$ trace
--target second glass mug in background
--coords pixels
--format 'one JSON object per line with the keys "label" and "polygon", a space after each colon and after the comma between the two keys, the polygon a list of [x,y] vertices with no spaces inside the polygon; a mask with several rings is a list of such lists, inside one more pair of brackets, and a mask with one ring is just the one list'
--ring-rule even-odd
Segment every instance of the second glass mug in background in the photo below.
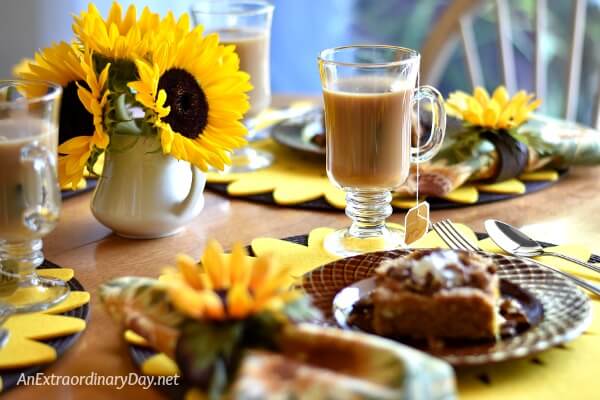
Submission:
{"label": "second glass mug in background", "polygon": [[[352,220],[351,227],[336,231],[325,238],[324,245],[328,252],[342,256],[348,256],[374,250],[386,250],[401,247],[405,241],[403,232],[387,226],[385,221],[392,213],[391,192],[405,183],[410,171],[410,163],[428,161],[436,154],[443,141],[446,121],[443,99],[437,90],[429,86],[417,87],[420,62],[420,56],[416,51],[402,47],[379,45],[339,47],[325,50],[320,53],[318,60],[323,93],[326,129],[327,175],[332,182],[346,191],[346,213]],[[432,103],[432,132],[426,142],[415,147],[411,143],[411,116],[416,105],[424,99]]]}
{"label": "second glass mug in background", "polygon": [[42,251],[42,238],[54,229],[58,219],[61,202],[61,196],[57,178],[56,156],[57,152],[59,107],[62,90],[60,86],[51,83],[17,80],[0,81],[0,303],[18,312],[38,311],[48,308],[64,299],[69,293],[69,286],[62,280],[39,277],[35,270],[45,260]]}
{"label": "second glass mug in background", "polygon": [[[254,134],[255,117],[270,106],[271,98],[270,75],[270,45],[271,25],[274,6],[263,0],[199,0],[192,7],[191,13],[194,23],[203,25],[205,33],[218,32],[220,43],[227,45],[235,44],[240,60],[240,69],[250,74],[250,81],[254,88],[249,94],[250,109],[246,115],[244,123],[249,129],[248,137],[251,141]],[[246,147],[232,152],[232,166],[226,171],[231,172],[245,172],[263,168],[272,164],[273,158],[271,154],[267,152]]]}

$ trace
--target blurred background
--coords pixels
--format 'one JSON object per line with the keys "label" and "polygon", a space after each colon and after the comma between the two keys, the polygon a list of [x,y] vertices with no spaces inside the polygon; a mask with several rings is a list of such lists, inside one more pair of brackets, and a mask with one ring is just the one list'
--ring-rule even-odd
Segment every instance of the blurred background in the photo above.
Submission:
{"label": "blurred background", "polygon": [[[353,43],[386,43],[419,49],[441,15],[453,0],[272,0],[276,7],[272,35],[272,89],[276,93],[320,94],[316,59],[318,52],[324,48]],[[9,1],[3,0],[0,18],[0,77],[8,77],[13,65],[24,57],[30,57],[35,49],[49,45],[53,41],[71,39],[71,15],[87,8],[88,0],[27,0]],[[562,106],[567,62],[569,56],[573,0],[548,0],[548,34],[543,42],[545,57],[548,62],[548,93],[544,110],[551,114],[558,113]],[[533,72],[532,63],[534,44],[532,31],[535,0],[509,0],[518,84],[520,88],[533,90]],[[600,77],[600,0],[588,0],[587,5],[586,30],[584,48],[580,105],[593,104]],[[474,24],[479,54],[484,62],[483,74],[486,87],[491,90],[500,83],[501,76],[493,1],[488,0],[477,14]],[[437,87],[445,94],[456,89],[471,89],[466,70],[462,47],[457,45]],[[189,0],[169,1],[134,0],[121,2],[124,8],[131,2],[141,8],[147,5],[157,12],[164,13],[170,9],[177,15],[188,10],[193,1]],[[578,118],[583,121],[590,120],[592,107],[580,106]],[[106,15],[112,0],[96,0],[95,4]]]}

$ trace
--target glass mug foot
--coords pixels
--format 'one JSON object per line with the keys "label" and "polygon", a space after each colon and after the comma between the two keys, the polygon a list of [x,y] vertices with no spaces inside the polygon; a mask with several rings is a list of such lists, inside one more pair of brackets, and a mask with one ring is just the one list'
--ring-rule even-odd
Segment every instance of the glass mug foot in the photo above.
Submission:
{"label": "glass mug foot", "polygon": [[323,243],[323,247],[328,253],[342,257],[348,257],[369,252],[398,249],[405,247],[404,238],[404,232],[403,230],[385,225],[376,236],[366,237],[357,237],[351,234],[350,228],[346,228],[335,231],[325,237]]}
{"label": "glass mug foot", "polygon": [[273,164],[274,156],[270,153],[265,151],[254,149],[250,147],[245,147],[234,151],[231,155],[232,162],[231,166],[226,167],[224,171],[226,173],[234,173],[255,171],[269,166]]}
{"label": "glass mug foot", "polygon": [[15,312],[20,313],[41,311],[49,308],[59,303],[65,299],[70,292],[70,288],[66,282],[58,279],[50,278],[43,278],[36,275],[25,280],[18,282],[14,282],[14,288],[7,287],[11,284],[3,281],[0,291],[5,292],[9,288],[11,295],[0,297],[0,301],[13,307]]}

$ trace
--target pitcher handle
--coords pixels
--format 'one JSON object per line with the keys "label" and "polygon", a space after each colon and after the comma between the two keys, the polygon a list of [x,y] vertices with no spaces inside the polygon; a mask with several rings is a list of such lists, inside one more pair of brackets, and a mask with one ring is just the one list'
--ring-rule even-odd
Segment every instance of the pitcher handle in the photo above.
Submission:
{"label": "pitcher handle", "polygon": [[[411,103],[411,110],[418,102],[425,100],[429,101],[432,107],[432,123],[430,136],[426,142],[421,146],[419,136],[417,140],[417,146],[411,146],[411,161],[414,163],[422,163],[430,160],[436,155],[442,144],[445,136],[446,122],[446,114],[444,104],[444,99],[437,89],[431,86],[426,85],[420,87],[415,90],[415,94]],[[417,116],[417,121],[420,121],[420,116]]]}
{"label": "pitcher handle", "polygon": [[173,211],[176,215],[182,215],[189,212],[195,208],[203,206],[203,193],[206,181],[206,179],[202,173],[197,167],[190,165],[191,171],[191,182],[189,191],[187,195],[180,203],[176,205]]}

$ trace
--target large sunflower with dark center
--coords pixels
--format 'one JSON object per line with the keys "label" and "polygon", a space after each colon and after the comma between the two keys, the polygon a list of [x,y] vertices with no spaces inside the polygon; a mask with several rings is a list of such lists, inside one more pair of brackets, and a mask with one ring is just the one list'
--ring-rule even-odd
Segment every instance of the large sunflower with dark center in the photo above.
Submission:
{"label": "large sunflower with dark center", "polygon": [[195,139],[202,133],[208,122],[208,102],[204,92],[192,74],[182,69],[174,68],[168,70],[160,77],[158,85],[158,90],[165,90],[166,94],[166,98],[165,107],[170,106],[170,113],[162,120],[169,124],[173,130],[190,139]]}
{"label": "large sunflower with dark center", "polygon": [[77,83],[89,90],[89,87],[85,81],[70,81],[63,89],[60,112],[59,139],[59,143],[63,143],[74,137],[81,136],[88,136],[92,135],[95,129],[93,122],[93,116],[86,109],[79,99],[77,92]]}

